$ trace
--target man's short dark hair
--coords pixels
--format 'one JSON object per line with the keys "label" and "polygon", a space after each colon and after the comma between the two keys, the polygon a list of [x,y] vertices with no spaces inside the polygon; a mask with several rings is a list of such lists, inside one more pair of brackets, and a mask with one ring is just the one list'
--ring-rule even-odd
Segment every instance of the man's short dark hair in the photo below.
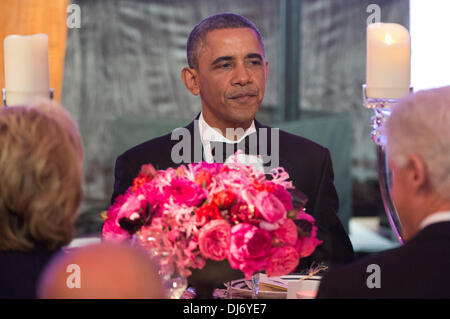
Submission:
{"label": "man's short dark hair", "polygon": [[254,30],[261,45],[264,53],[264,45],[263,38],[260,32],[253,22],[243,16],[231,13],[224,13],[213,15],[203,20],[195,26],[188,37],[187,48],[187,58],[189,67],[197,69],[198,67],[198,54],[200,46],[205,40],[206,34],[214,30],[240,28],[250,28]]}

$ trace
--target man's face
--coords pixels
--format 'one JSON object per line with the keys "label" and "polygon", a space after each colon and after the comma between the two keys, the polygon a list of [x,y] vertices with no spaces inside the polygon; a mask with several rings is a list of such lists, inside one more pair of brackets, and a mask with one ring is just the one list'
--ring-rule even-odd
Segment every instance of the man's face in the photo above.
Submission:
{"label": "man's face", "polygon": [[219,128],[234,127],[248,127],[256,115],[257,111],[263,100],[268,72],[268,63],[264,57],[263,48],[259,42],[256,33],[250,28],[229,29],[215,30],[208,33],[198,53],[198,83],[204,117],[211,126]]}

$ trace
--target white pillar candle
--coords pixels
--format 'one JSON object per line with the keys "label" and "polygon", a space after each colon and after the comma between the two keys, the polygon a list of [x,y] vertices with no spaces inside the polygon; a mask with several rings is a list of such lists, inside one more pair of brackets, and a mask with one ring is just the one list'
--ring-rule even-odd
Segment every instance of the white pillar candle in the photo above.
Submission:
{"label": "white pillar candle", "polygon": [[4,49],[6,102],[7,105],[18,105],[27,103],[30,99],[36,96],[41,96],[49,97],[49,73],[48,50],[48,36],[45,34],[37,34],[29,36],[11,35],[4,39]]}
{"label": "white pillar candle", "polygon": [[378,98],[400,98],[409,93],[410,85],[410,36],[408,30],[399,24],[389,23],[372,23],[367,28],[367,50],[366,73],[366,93],[367,97]]}

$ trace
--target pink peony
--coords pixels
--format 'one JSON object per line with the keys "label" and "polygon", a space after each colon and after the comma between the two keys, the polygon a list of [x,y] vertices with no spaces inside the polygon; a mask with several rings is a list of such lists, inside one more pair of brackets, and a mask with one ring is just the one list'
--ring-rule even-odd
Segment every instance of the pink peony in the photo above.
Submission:
{"label": "pink peony", "polygon": [[199,235],[199,247],[202,254],[205,258],[209,258],[213,260],[219,261],[224,259],[228,256],[230,244],[230,226],[228,222],[222,219],[217,219],[209,222],[201,228]]}
{"label": "pink peony", "polygon": [[147,202],[150,206],[150,209],[152,217],[160,217],[163,211],[164,205],[167,201],[167,196],[161,192],[154,181],[141,185],[135,194],[144,196]]}
{"label": "pink peony", "polygon": [[282,220],[278,228],[274,230],[272,234],[275,238],[276,242],[282,244],[291,246],[295,245],[298,236],[297,232],[297,228],[295,224],[291,219],[287,218],[283,219],[285,220]]}
{"label": "pink peony", "polygon": [[175,204],[185,204],[189,206],[197,206],[201,204],[206,198],[206,194],[205,190],[195,183],[187,179],[183,178],[174,178],[169,186],[164,187],[164,194],[169,197],[172,197]]}
{"label": "pink peony", "polygon": [[284,206],[278,198],[274,195],[266,191],[262,191],[257,194],[254,200],[254,204],[261,214],[266,221],[270,223],[275,223],[286,216],[286,210]]}
{"label": "pink peony", "polygon": [[246,279],[250,279],[252,274],[256,271],[264,270],[267,258],[271,251],[271,236],[269,232],[265,230],[249,224],[239,224],[231,227],[231,238],[230,251],[228,259],[232,268],[239,269],[244,272]]}
{"label": "pink peony", "polygon": [[310,215],[302,211],[299,213],[295,222],[299,230],[300,235],[297,240],[295,247],[301,258],[303,258],[311,255],[314,251],[317,246],[323,242],[317,239],[317,227],[314,223],[314,218]]}
{"label": "pink peony", "polygon": [[105,240],[122,241],[130,237],[129,232],[121,228],[118,222],[118,215],[121,208],[125,201],[127,200],[128,196],[119,195],[116,199],[114,204],[109,208],[107,214],[107,218],[104,223],[102,230],[102,235]]}
{"label": "pink peony", "polygon": [[308,223],[314,224],[315,221],[314,217],[308,214],[304,211],[299,211],[297,216],[296,219],[297,220],[304,220],[310,222]]}
{"label": "pink peony", "polygon": [[282,246],[284,247],[275,248],[267,263],[266,270],[268,277],[276,276],[280,276],[291,273],[293,271],[294,271],[299,262],[300,257],[296,249],[290,246]]}
{"label": "pink peony", "polygon": [[116,223],[119,227],[119,223],[122,218],[126,218],[133,221],[145,217],[143,215],[147,205],[147,201],[143,195],[139,195],[132,193],[126,199],[126,200],[120,208],[118,212],[116,220]]}

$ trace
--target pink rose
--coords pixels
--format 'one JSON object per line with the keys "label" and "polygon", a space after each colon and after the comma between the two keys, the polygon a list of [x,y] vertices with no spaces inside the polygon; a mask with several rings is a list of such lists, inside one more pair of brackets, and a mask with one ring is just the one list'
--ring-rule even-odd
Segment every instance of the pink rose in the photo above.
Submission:
{"label": "pink rose", "polygon": [[254,200],[254,204],[261,214],[266,221],[270,223],[276,223],[281,219],[286,217],[286,210],[282,202],[274,195],[266,191],[262,191],[257,194]]}
{"label": "pink rose", "polygon": [[197,206],[201,204],[206,198],[206,194],[205,190],[195,183],[191,181],[184,178],[174,178],[169,186],[164,187],[164,193],[168,197],[172,197],[175,204],[185,204],[189,206]]}
{"label": "pink rose", "polygon": [[282,220],[278,228],[273,231],[273,235],[278,243],[291,246],[295,245],[298,236],[297,231],[297,227],[294,222],[290,219],[288,218],[284,218],[286,219]]}
{"label": "pink rose", "polygon": [[295,245],[295,248],[299,254],[301,258],[307,257],[311,255],[319,244],[323,243],[315,237],[299,237]]}
{"label": "pink rose", "polygon": [[268,231],[249,224],[239,224],[231,227],[231,238],[230,251],[228,259],[232,268],[239,269],[244,272],[246,279],[250,279],[254,272],[263,270],[265,266],[272,247],[271,244],[271,236]]}
{"label": "pink rose", "polygon": [[294,271],[299,262],[300,257],[296,249],[290,246],[282,246],[284,247],[274,248],[273,252],[268,261],[266,268],[267,275],[270,277],[275,276],[280,276],[291,273],[293,271]]}
{"label": "pink rose", "polygon": [[200,229],[199,238],[199,247],[202,254],[206,258],[218,261],[225,259],[228,255],[230,247],[230,226],[228,222],[222,219],[217,219],[209,222]]}

